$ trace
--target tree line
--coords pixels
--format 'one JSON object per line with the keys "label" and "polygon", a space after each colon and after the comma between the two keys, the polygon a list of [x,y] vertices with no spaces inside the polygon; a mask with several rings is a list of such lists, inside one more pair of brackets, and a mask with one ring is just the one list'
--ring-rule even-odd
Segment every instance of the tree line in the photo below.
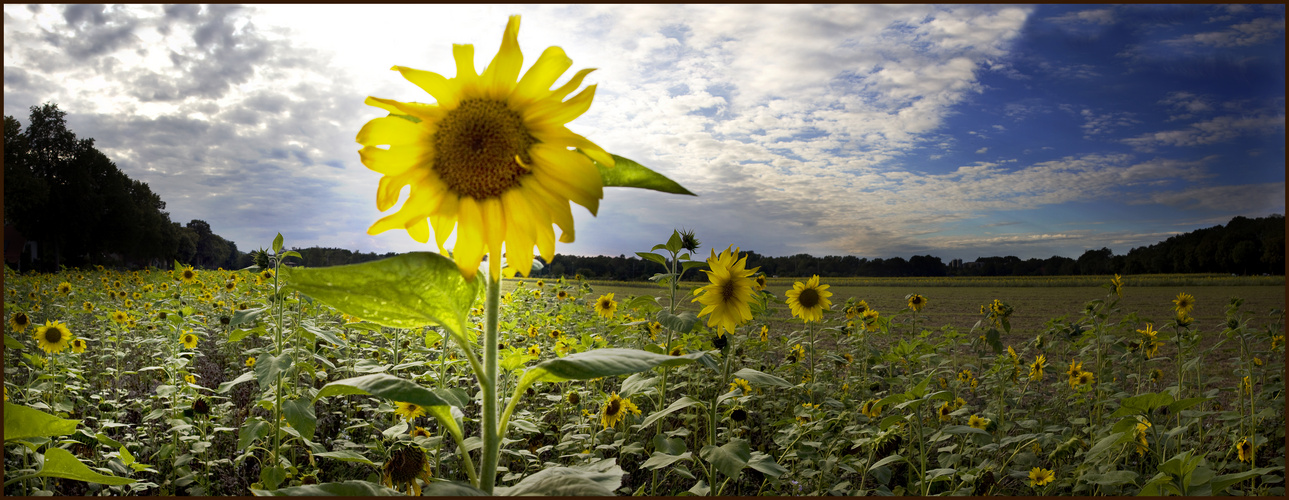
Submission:
{"label": "tree line", "polygon": [[12,226],[26,240],[35,242],[34,249],[22,248],[15,263],[22,270],[56,271],[61,267],[100,265],[127,267],[165,267],[174,261],[205,268],[234,268],[247,257],[232,242],[214,233],[204,220],[193,220],[184,225],[171,221],[165,202],[143,182],[130,179],[105,155],[94,147],[94,139],[77,137],[67,126],[64,113],[56,104],[47,103],[40,106],[31,106],[27,128],[12,116],[4,116],[4,219],[6,228]]}

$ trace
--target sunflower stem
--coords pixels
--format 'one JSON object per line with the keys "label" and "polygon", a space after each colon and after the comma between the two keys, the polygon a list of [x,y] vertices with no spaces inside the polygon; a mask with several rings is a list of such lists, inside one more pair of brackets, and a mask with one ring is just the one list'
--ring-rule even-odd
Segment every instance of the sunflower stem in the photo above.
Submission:
{"label": "sunflower stem", "polygon": [[501,283],[500,276],[488,276],[485,304],[485,324],[483,374],[480,378],[482,389],[482,419],[483,445],[480,472],[480,489],[489,494],[493,493],[495,483],[500,441],[498,418],[497,384],[498,378],[498,321]]}

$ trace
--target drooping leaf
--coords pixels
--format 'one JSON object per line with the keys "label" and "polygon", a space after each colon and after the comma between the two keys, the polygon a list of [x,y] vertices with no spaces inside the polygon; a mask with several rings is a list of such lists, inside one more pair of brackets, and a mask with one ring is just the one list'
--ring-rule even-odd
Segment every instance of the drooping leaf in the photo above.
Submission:
{"label": "drooping leaf", "polygon": [[677,455],[673,455],[656,451],[651,454],[649,459],[644,462],[641,466],[646,469],[653,470],[663,468],[669,466],[678,461],[691,459],[692,453],[687,451]]}
{"label": "drooping leaf", "polygon": [[1256,477],[1278,471],[1283,472],[1283,468],[1269,467],[1271,468],[1261,468],[1229,474],[1220,475],[1212,478],[1210,482],[1212,495],[1222,495],[1227,488],[1240,482]]}
{"label": "drooping leaf", "polygon": [[712,464],[722,473],[731,478],[737,478],[740,472],[747,464],[751,457],[750,445],[746,440],[735,439],[721,446],[707,445],[700,450],[700,455],[703,459]]}
{"label": "drooping leaf", "polygon": [[605,348],[574,354],[564,358],[552,359],[541,363],[527,370],[518,384],[519,391],[535,382],[559,382],[569,380],[585,380],[608,376],[624,375],[638,372],[661,366],[673,366],[690,363],[705,357],[710,358],[709,354],[703,352],[677,356],[668,356],[635,349]]}
{"label": "drooping leaf", "polygon": [[332,382],[324,385],[315,397],[314,401],[324,397],[339,395],[356,394],[368,394],[394,401],[412,403],[423,407],[442,406],[449,406],[449,403],[434,392],[411,381],[384,373],[376,373]]}
{"label": "drooping leaf", "polygon": [[371,262],[323,268],[283,268],[288,280],[287,288],[297,290],[344,313],[386,326],[398,328],[416,328],[439,324],[463,340],[467,340],[467,315],[476,297],[481,280],[465,280],[455,262],[439,254],[426,252],[414,252]]}
{"label": "drooping leaf", "polygon": [[312,401],[305,399],[290,399],[283,402],[283,411],[286,421],[306,439],[312,440],[317,425],[317,421]]}
{"label": "drooping leaf", "polygon": [[615,165],[611,168],[592,160],[600,171],[604,187],[631,187],[647,189],[669,193],[697,196],[674,181],[632,160],[616,155],[612,155]]}
{"label": "drooping leaf", "polygon": [[732,378],[740,378],[746,380],[753,385],[785,387],[792,387],[792,384],[785,379],[750,368],[743,368],[734,374]]}
{"label": "drooping leaf", "polygon": [[625,472],[614,463],[616,459],[606,459],[586,465],[571,467],[554,467],[545,469],[525,478],[512,487],[498,487],[494,490],[499,496],[613,496],[613,491],[619,487]]}
{"label": "drooping leaf", "polygon": [[242,324],[252,322],[262,314],[270,309],[266,306],[261,308],[241,310],[235,311],[229,322],[229,328],[236,328]]}
{"label": "drooping leaf", "polygon": [[224,382],[219,385],[216,390],[216,393],[221,394],[226,393],[233,387],[238,384],[256,379],[254,371],[247,371],[233,380]]}
{"label": "drooping leaf", "polygon": [[788,472],[787,469],[778,464],[771,456],[755,450],[748,461],[747,466],[760,472],[770,477],[777,478]]}
{"label": "drooping leaf", "polygon": [[642,427],[647,428],[659,419],[687,407],[695,405],[704,406],[701,402],[687,396],[683,396],[664,409],[656,412],[648,416],[642,423]]}
{"label": "drooping leaf", "polygon": [[6,401],[4,405],[4,441],[8,441],[38,437],[47,437],[67,435],[74,433],[80,421],[64,419],[31,408]]}
{"label": "drooping leaf", "polygon": [[358,480],[349,480],[349,481],[297,486],[272,490],[251,489],[252,494],[256,496],[403,496],[402,492],[374,483]]}
{"label": "drooping leaf", "polygon": [[469,484],[452,481],[434,481],[425,486],[422,490],[422,496],[444,497],[490,496],[484,492],[476,488]]}
{"label": "drooping leaf", "polygon": [[283,352],[280,356],[275,357],[270,354],[264,354],[258,357],[254,369],[256,379],[261,388],[268,388],[273,384],[277,383],[277,376],[283,373],[291,367],[293,360],[291,354],[287,352]]}
{"label": "drooping leaf", "polygon": [[40,471],[36,473],[34,477],[54,477],[110,485],[122,485],[134,483],[134,479],[105,475],[92,470],[69,452],[60,448],[52,447],[46,449],[44,453],[44,465]]}
{"label": "drooping leaf", "polygon": [[318,457],[329,458],[347,462],[356,462],[368,465],[375,465],[372,461],[361,455],[353,451],[347,450],[340,450],[337,451],[317,453],[313,453],[313,457],[317,458]]}
{"label": "drooping leaf", "polygon": [[692,330],[698,319],[696,315],[690,311],[685,311],[676,316],[665,311],[661,311],[654,317],[658,322],[667,328],[680,333],[687,333]]}

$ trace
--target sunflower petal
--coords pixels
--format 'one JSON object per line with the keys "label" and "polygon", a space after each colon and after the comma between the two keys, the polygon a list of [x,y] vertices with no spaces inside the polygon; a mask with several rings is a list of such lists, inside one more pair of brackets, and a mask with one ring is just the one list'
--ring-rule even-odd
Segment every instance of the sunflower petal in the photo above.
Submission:
{"label": "sunflower petal", "polygon": [[431,151],[423,148],[409,147],[404,147],[389,149],[384,149],[374,146],[365,146],[359,150],[361,163],[370,169],[387,176],[396,176],[404,173],[416,166],[429,165],[433,157]]}
{"label": "sunflower petal", "polygon": [[[551,46],[547,48],[519,81],[511,97],[511,102],[515,104],[521,104],[547,96],[551,86],[572,64],[571,60],[560,47]],[[517,98],[524,100],[516,103]]]}
{"label": "sunflower petal", "polygon": [[597,69],[595,68],[587,68],[578,71],[571,79],[562,86],[552,92],[549,98],[553,99],[557,101],[561,100],[570,93],[578,88],[586,76]]}
{"label": "sunflower petal", "polygon": [[558,124],[562,125],[572,121],[587,111],[592,103],[597,85],[590,85],[581,92],[566,101],[558,102],[544,101],[530,108],[525,119],[526,123],[532,123],[536,126]]}
{"label": "sunflower petal", "polygon": [[517,35],[520,23],[520,15],[510,16],[498,53],[481,75],[483,85],[490,97],[500,100],[512,91],[515,85],[521,69],[523,58],[517,39]]}
{"label": "sunflower petal", "polygon": [[496,198],[490,198],[478,201],[482,223],[484,247],[490,256],[489,261],[489,277],[493,280],[499,280],[502,256],[502,247],[507,229],[500,199]]}
{"label": "sunflower petal", "polygon": [[456,243],[453,256],[457,263],[460,270],[467,280],[473,280],[485,252],[484,229],[485,222],[482,218],[479,207],[475,200],[470,197],[461,197],[458,202],[458,226]]}
{"label": "sunflower petal", "polygon": [[436,122],[446,114],[441,106],[412,102],[404,102],[368,96],[364,103],[368,105],[384,109],[394,114],[412,116],[422,121],[423,125],[432,131]]}
{"label": "sunflower petal", "polygon": [[456,107],[459,94],[448,79],[437,73],[400,66],[394,66],[390,69],[400,72],[404,78],[426,91],[437,101],[438,105],[450,109]]}
{"label": "sunflower petal", "polygon": [[368,146],[378,145],[401,146],[419,146],[429,142],[430,135],[426,129],[406,119],[394,116],[371,119],[360,130],[356,138],[356,142]]}

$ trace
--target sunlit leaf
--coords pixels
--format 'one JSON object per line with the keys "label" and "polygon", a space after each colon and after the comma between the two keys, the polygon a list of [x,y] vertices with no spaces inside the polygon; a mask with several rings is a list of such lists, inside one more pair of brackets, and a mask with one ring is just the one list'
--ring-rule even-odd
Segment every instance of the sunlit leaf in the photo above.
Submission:
{"label": "sunlit leaf", "polygon": [[712,464],[722,473],[731,478],[737,478],[740,472],[747,464],[751,457],[750,446],[748,442],[740,439],[735,439],[721,446],[707,445],[700,450],[700,455],[703,459]]}
{"label": "sunlit leaf", "polygon": [[612,155],[616,165],[610,168],[592,160],[600,171],[604,187],[630,187],[647,189],[669,193],[696,196],[696,195],[674,181],[632,160],[616,155]]}
{"label": "sunlit leaf", "polygon": [[44,465],[41,470],[36,473],[34,477],[54,477],[101,484],[114,485],[122,485],[134,483],[134,479],[105,475],[92,470],[69,452],[60,448],[52,447],[46,449],[44,453]]}
{"label": "sunlit leaf", "polygon": [[4,440],[7,441],[37,437],[47,437],[67,435],[74,433],[80,421],[64,419],[31,408],[6,401],[4,405]]}

